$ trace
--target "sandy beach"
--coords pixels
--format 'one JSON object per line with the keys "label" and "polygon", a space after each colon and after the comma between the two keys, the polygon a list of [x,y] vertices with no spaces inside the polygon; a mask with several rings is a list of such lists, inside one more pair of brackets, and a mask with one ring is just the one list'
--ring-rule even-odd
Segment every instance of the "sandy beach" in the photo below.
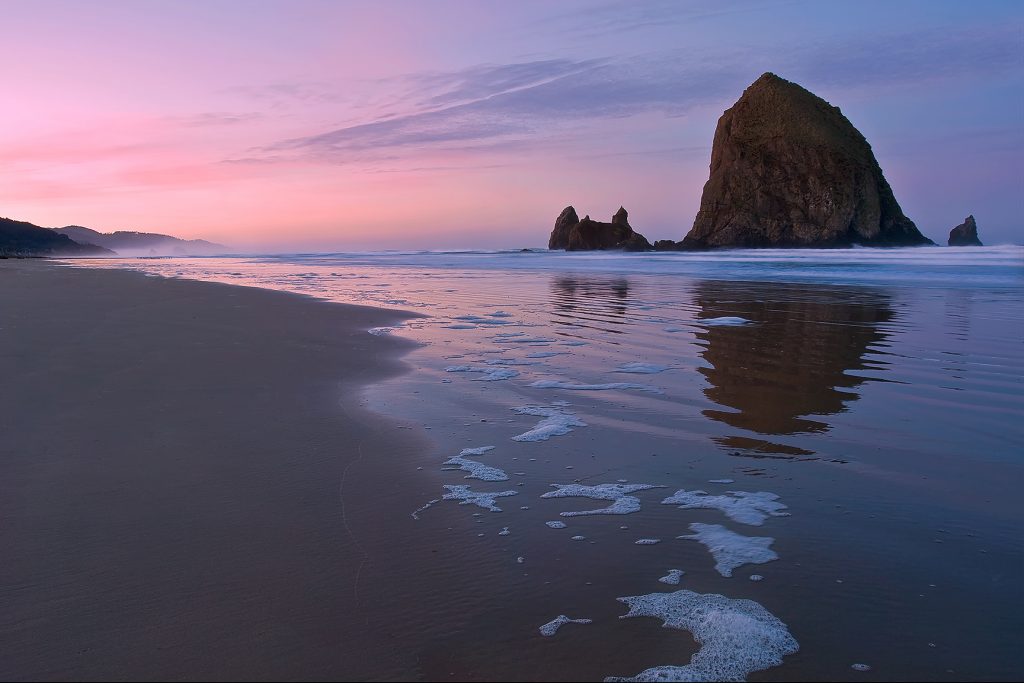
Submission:
{"label": "sandy beach", "polygon": [[[1019,250],[995,248],[937,258],[931,251],[745,254],[655,259],[511,253],[361,255],[0,262],[0,605],[0,680],[97,680],[599,680],[690,662],[699,648],[690,632],[662,626],[662,618],[626,618],[625,598],[706,601],[737,617],[762,615],[766,640],[734,640],[728,627],[704,632],[705,646],[739,667],[748,680],[1015,680],[1020,627],[1019,420]],[[571,619],[555,635],[541,634],[561,614]],[[491,503],[459,496],[493,493]]]}
{"label": "sandy beach", "polygon": [[44,261],[0,261],[0,520],[0,604],[0,679],[346,678],[392,676],[409,668],[390,642],[367,625],[373,606],[359,602],[360,573],[373,563],[365,536],[375,532],[360,519],[379,472],[416,445],[411,435],[396,432],[360,407],[359,391],[366,383],[399,373],[410,342],[367,334],[366,329],[402,319],[394,312],[324,303],[286,293],[149,277],[137,273],[64,268]]}

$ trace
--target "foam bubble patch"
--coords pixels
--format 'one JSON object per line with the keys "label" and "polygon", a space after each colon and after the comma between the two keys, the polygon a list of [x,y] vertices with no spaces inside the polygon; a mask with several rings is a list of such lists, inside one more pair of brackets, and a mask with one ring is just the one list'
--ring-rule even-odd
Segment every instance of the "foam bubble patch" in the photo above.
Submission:
{"label": "foam bubble patch", "polygon": [[637,362],[630,362],[619,367],[612,372],[620,373],[643,374],[657,374],[669,369],[667,366],[649,363]]}
{"label": "foam bubble patch", "polygon": [[625,390],[633,390],[659,394],[663,393],[662,389],[648,385],[636,383],[616,383],[584,384],[554,380],[538,380],[528,385],[537,388],[549,388],[582,391]]}
{"label": "foam bubble patch", "polygon": [[[727,491],[724,495],[710,495],[701,490],[680,490],[671,496],[664,499],[663,504],[678,505],[680,509],[717,509],[734,521],[745,524],[759,526],[770,516],[775,517],[789,516],[786,505],[778,502],[779,495],[768,492]],[[732,480],[720,480],[724,483],[728,483]]]}
{"label": "foam bubble patch", "polygon": [[701,319],[700,318],[699,323],[710,326],[741,326],[751,324],[752,321],[741,317],[727,316],[713,318]]}
{"label": "foam bubble patch", "polygon": [[442,500],[458,500],[460,505],[474,505],[493,512],[501,512],[501,508],[496,505],[496,498],[518,495],[517,491],[513,490],[494,492],[486,492],[472,491],[469,485],[444,485],[444,489],[448,492],[442,496]]}
{"label": "foam bubble patch", "polygon": [[553,637],[561,627],[567,624],[590,624],[593,620],[584,618],[578,619],[572,619],[565,615],[560,615],[553,620],[539,627],[540,635],[547,637]]}
{"label": "foam bubble patch", "polygon": [[682,576],[686,573],[682,570],[678,569],[669,569],[668,574],[659,578],[658,581],[668,585],[677,585],[680,583]]}
{"label": "foam bubble patch", "polygon": [[532,442],[545,441],[552,437],[566,434],[572,431],[574,427],[584,427],[588,425],[573,414],[560,406],[549,407],[543,406],[525,406],[513,408],[514,412],[521,415],[530,415],[544,418],[528,431],[512,437],[512,441],[523,442]]}
{"label": "foam bubble patch", "polygon": [[720,525],[714,524],[692,523],[688,526],[695,534],[677,537],[680,539],[697,541],[706,546],[716,562],[715,568],[723,577],[731,577],[734,569],[745,564],[761,564],[776,560],[778,556],[770,547],[775,539],[770,537],[751,537],[738,534]]}
{"label": "foam bubble patch", "polygon": [[591,510],[561,512],[560,516],[567,517],[612,514],[622,515],[636,512],[641,509],[640,499],[629,494],[640,491],[656,488],[664,488],[663,486],[647,484],[620,484],[602,484],[589,486],[580,484],[551,484],[557,490],[544,493],[541,498],[583,497],[598,500],[608,500],[613,502],[608,507]]}
{"label": "foam bubble patch", "polygon": [[700,648],[685,666],[656,666],[629,678],[609,677],[604,681],[744,681],[749,674],[782,665],[784,656],[796,653],[799,647],[786,625],[757,602],[741,599],[731,599],[718,594],[701,594],[686,590],[617,598],[629,607],[629,612],[619,618],[650,617],[662,619],[665,627],[689,631]]}

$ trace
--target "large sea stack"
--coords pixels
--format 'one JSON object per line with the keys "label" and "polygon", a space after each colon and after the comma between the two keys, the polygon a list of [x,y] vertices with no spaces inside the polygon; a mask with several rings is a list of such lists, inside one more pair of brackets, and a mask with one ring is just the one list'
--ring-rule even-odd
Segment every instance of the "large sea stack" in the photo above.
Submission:
{"label": "large sea stack", "polygon": [[948,239],[948,246],[983,246],[978,236],[976,221],[973,215],[969,215],[964,222],[951,230]]}
{"label": "large sea stack", "polygon": [[563,210],[556,221],[549,239],[549,249],[564,249],[569,251],[590,250],[606,250],[617,249],[631,251],[640,251],[652,249],[651,245],[644,236],[634,231],[628,222],[628,212],[621,206],[612,219],[611,224],[592,220],[588,215],[580,221],[574,208],[570,206]]}
{"label": "large sea stack", "polygon": [[768,72],[757,79],[719,120],[714,137],[709,177],[693,227],[680,246],[685,249],[727,247],[836,247],[854,245],[903,246],[932,244],[903,213],[865,138],[837,108],[796,84]]}

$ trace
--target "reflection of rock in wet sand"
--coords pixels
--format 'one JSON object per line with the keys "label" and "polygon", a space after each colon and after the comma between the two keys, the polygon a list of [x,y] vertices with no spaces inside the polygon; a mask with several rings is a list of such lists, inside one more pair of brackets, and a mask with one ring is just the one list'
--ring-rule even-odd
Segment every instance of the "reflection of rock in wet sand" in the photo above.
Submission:
{"label": "reflection of rock in wet sand", "polygon": [[[888,333],[880,327],[894,318],[887,296],[870,289],[825,289],[811,285],[773,283],[702,282],[695,289],[695,302],[701,308],[700,318],[739,316],[755,323],[738,327],[716,326],[697,331],[698,343],[706,347],[701,354],[710,367],[699,369],[710,385],[703,392],[712,401],[728,410],[704,410],[707,417],[750,432],[785,435],[828,431],[830,422],[807,418],[833,415],[846,410],[846,404],[858,398],[857,387],[867,380],[850,372],[882,367],[883,362],[866,358],[870,350],[877,354]],[[803,449],[757,440],[755,451],[790,457],[811,454]],[[750,438],[733,436],[716,439],[726,447],[743,448]]]}
{"label": "reflection of rock in wet sand", "polygon": [[625,323],[629,301],[629,282],[624,278],[557,277],[552,280],[551,294],[556,322],[618,333],[623,330],[605,327],[607,325],[621,325]]}

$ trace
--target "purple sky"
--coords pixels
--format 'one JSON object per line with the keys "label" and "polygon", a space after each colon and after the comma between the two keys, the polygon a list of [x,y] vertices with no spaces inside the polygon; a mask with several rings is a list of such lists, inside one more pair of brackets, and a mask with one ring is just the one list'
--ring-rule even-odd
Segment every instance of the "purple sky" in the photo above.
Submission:
{"label": "purple sky", "polygon": [[554,219],[566,204],[606,221],[621,203],[629,209],[632,225],[651,239],[681,238],[691,226],[708,171],[711,140],[718,117],[762,71],[774,71],[840,106],[871,144],[904,210],[928,236],[944,244],[948,230],[973,212],[985,243],[1024,242],[1024,2],[802,2],[759,0],[624,2],[162,2],[4,2],[0,24],[2,103],[0,113],[0,214],[46,225],[80,224],[102,230],[137,229],[213,239],[242,248],[311,249],[514,247],[543,245]]}

